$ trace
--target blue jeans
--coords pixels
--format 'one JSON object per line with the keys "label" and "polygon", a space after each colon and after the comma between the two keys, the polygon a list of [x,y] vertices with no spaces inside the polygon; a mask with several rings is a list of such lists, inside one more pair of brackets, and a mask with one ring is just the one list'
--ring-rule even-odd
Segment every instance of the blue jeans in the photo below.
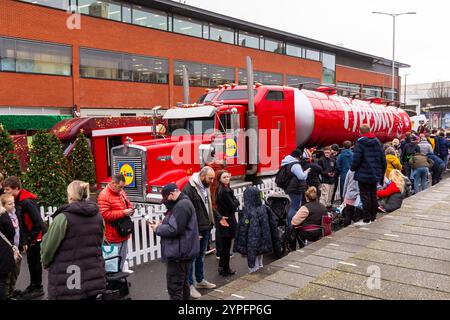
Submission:
{"label": "blue jeans", "polygon": [[422,187],[422,191],[426,190],[427,186],[427,178],[429,171],[429,169],[425,167],[414,170],[413,176],[414,174],[414,189],[416,194],[419,193],[419,179]]}
{"label": "blue jeans", "polygon": [[291,227],[291,223],[292,219],[295,215],[299,209],[302,203],[303,195],[303,193],[299,194],[289,194],[289,196],[291,200],[291,206],[290,206],[287,218],[287,225]]}
{"label": "blue jeans", "polygon": [[205,254],[210,236],[211,230],[212,229],[208,229],[208,230],[200,232],[200,237],[203,237],[200,241],[200,251],[199,255],[193,262],[190,266],[189,271],[189,284],[192,285],[194,284],[193,275],[193,270],[195,266],[195,277],[197,282],[202,282],[204,279],[204,262]]}

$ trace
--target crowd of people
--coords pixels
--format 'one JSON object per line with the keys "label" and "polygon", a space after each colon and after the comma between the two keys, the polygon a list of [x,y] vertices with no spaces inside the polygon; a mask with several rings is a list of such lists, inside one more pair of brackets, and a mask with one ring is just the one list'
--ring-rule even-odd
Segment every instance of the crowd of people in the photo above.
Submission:
{"label": "crowd of people", "polygon": [[[43,267],[48,270],[48,299],[95,299],[107,288],[103,246],[116,246],[120,257],[118,271],[127,272],[127,244],[133,230],[131,219],[135,211],[124,190],[126,184],[123,175],[115,175],[109,184],[99,195],[97,201],[90,201],[89,184],[79,181],[72,182],[67,189],[67,203],[55,212],[48,230],[39,212],[35,195],[23,188],[18,177],[3,177],[0,173],[0,299],[31,299],[44,295],[42,280]],[[310,152],[296,149],[283,160],[276,181],[289,197],[290,206],[286,213],[286,225],[305,243],[319,240],[323,235],[322,222],[333,210],[342,216],[343,226],[366,226],[375,221],[379,212],[391,212],[400,208],[404,198],[410,194],[408,186],[413,186],[412,194],[427,189],[427,178],[431,172],[433,186],[438,183],[448,166],[450,142],[444,131],[408,133],[402,142],[397,139],[383,145],[367,125],[361,125],[361,137],[354,143],[347,141],[342,146],[334,145],[323,148],[320,158],[314,159]],[[215,226],[219,263],[217,272],[225,278],[236,274],[230,265],[232,251],[246,256],[248,269],[251,274],[263,267],[263,255],[272,252],[280,256],[281,243],[274,212],[265,202],[262,193],[254,186],[245,190],[241,204],[230,187],[231,174],[222,166],[212,163],[193,175],[181,191],[176,184],[169,184],[162,189],[162,202],[167,210],[162,221],[146,220],[150,227],[161,239],[162,260],[167,266],[166,276],[168,292],[171,300],[199,299],[202,295],[197,289],[213,289],[217,286],[205,279],[205,256],[213,227]],[[31,283],[23,292],[14,289],[21,270],[21,254],[26,254]],[[73,286],[68,286],[68,278],[78,271],[80,276]]]}

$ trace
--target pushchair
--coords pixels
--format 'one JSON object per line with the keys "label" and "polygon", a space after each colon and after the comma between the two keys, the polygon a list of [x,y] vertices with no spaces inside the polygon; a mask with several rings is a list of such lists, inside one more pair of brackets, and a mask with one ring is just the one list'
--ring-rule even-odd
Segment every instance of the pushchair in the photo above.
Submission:
{"label": "pushchair", "polygon": [[[119,256],[114,256],[112,257],[104,258],[105,263],[106,275],[106,279],[107,283],[105,292],[100,295],[99,300],[132,300],[128,297],[129,295],[129,288],[131,285],[128,280],[129,273],[119,272],[122,258]],[[117,263],[114,262],[116,259]],[[108,264],[109,268],[106,267]]]}
{"label": "pushchair", "polygon": [[287,217],[291,202],[290,197],[282,193],[274,193],[269,196],[266,201],[266,205],[270,208],[275,216],[275,219],[277,223],[278,236],[279,236],[281,244],[281,255],[284,255],[289,248],[288,233]]}

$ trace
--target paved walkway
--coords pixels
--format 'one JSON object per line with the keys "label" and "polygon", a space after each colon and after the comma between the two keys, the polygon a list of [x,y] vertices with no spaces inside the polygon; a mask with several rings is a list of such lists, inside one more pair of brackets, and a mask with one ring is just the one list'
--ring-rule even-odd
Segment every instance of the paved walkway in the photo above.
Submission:
{"label": "paved walkway", "polygon": [[365,228],[349,227],[287,256],[271,264],[255,274],[245,276],[205,295],[202,299],[247,300],[271,300],[275,299],[304,300],[384,299],[395,300],[450,299],[450,179],[446,179],[436,186],[406,200],[402,209],[380,218],[376,222]]}

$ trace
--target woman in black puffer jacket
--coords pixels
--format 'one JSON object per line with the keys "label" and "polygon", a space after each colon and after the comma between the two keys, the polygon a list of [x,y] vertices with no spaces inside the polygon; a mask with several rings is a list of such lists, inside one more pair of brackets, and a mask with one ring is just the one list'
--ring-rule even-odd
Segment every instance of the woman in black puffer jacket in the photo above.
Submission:
{"label": "woman in black puffer jacket", "polygon": [[[5,300],[6,296],[6,283],[7,275],[15,270],[15,264],[14,255],[12,249],[8,243],[0,236],[0,301]],[[15,232],[13,225],[10,219],[8,214],[4,209],[0,207],[4,212],[0,211],[0,231],[6,238],[10,243],[13,243]]]}
{"label": "woman in black puffer jacket", "polygon": [[229,172],[222,170],[217,173],[218,186],[216,192],[216,205],[220,216],[225,219],[228,226],[216,222],[217,230],[217,235],[221,238],[216,240],[222,243],[222,249],[220,254],[219,269],[219,274],[226,277],[227,276],[234,275],[236,272],[230,268],[229,264],[230,258],[230,253],[232,240],[235,239],[237,222],[236,221],[236,213],[239,208],[240,204],[235,196],[233,191],[230,187],[230,180],[231,176]]}

